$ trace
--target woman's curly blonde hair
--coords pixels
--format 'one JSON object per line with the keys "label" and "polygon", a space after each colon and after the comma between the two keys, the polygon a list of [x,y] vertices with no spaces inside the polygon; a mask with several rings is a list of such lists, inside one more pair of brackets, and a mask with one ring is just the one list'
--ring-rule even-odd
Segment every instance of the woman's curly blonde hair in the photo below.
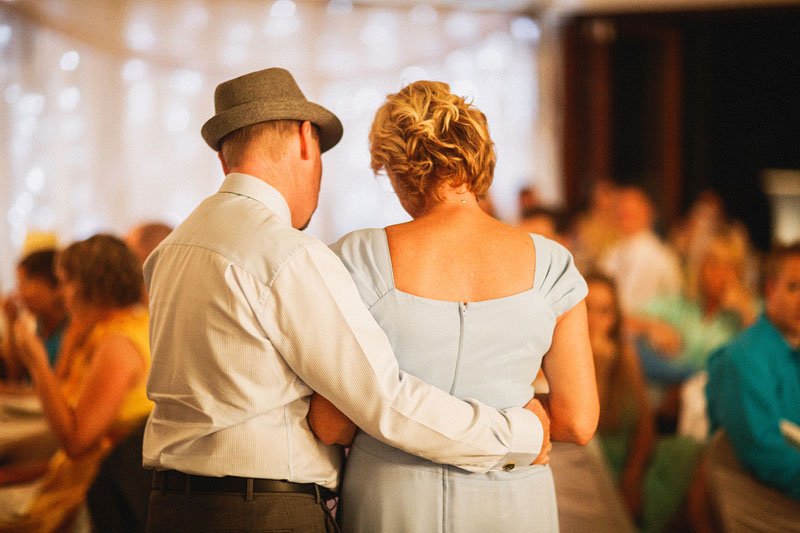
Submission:
{"label": "woman's curly blonde hair", "polygon": [[485,195],[491,185],[496,158],[485,115],[463,98],[451,93],[449,84],[433,81],[417,81],[407,86],[397,93],[389,95],[385,103],[378,109],[369,134],[371,166],[376,174],[383,170],[389,175],[398,194],[404,196],[408,204],[417,210],[423,208],[431,197],[438,199],[439,186],[446,181],[456,187],[464,185],[479,198]]}

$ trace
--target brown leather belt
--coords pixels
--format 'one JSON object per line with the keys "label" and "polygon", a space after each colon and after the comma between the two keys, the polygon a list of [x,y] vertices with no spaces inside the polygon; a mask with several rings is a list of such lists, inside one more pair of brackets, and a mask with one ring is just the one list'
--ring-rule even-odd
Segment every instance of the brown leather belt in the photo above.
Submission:
{"label": "brown leather belt", "polygon": [[326,500],[332,499],[336,495],[327,488],[311,483],[300,483],[278,480],[229,476],[223,477],[211,477],[187,474],[172,470],[153,472],[153,489],[165,492],[192,494],[193,493],[233,493],[248,496],[255,493],[299,493],[311,495]]}

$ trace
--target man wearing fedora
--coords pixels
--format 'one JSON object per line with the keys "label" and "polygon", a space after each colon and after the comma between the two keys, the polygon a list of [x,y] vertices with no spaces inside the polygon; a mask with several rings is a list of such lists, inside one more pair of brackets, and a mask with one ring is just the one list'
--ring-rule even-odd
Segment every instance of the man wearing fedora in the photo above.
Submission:
{"label": "man wearing fedora", "polygon": [[306,420],[311,392],[318,391],[365,431],[391,445],[429,459],[480,472],[532,463],[546,446],[548,417],[534,405],[498,411],[476,402],[461,401],[400,371],[386,336],[364,306],[347,270],[321,241],[302,233],[317,205],[321,175],[321,154],[339,142],[343,132],[339,119],[326,109],[307,100],[288,71],[272,67],[219,84],[215,93],[216,114],[202,127],[203,138],[218,154],[226,177],[219,191],[202,202],[149,257],[144,268],[150,298],[152,366],[147,395],[156,403],[146,427],[143,446],[144,465],[155,470],[147,531],[332,531],[335,527],[324,501],[337,486],[342,457],[340,448],[317,441]]}

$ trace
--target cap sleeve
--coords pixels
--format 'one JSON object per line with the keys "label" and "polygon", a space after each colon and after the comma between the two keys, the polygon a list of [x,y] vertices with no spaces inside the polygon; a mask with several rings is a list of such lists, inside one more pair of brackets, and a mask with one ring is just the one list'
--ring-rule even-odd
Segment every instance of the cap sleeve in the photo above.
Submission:
{"label": "cap sleeve", "polygon": [[534,286],[542,297],[555,316],[560,316],[584,299],[588,293],[588,286],[575,265],[572,255],[563,245],[539,235],[532,235],[536,250],[536,270]]}
{"label": "cap sleeve", "polygon": [[385,254],[381,253],[380,242],[382,229],[365,229],[348,233],[329,247],[341,260],[353,279],[364,303],[369,307],[373,305],[390,290],[390,286],[384,273],[391,271],[387,269]]}

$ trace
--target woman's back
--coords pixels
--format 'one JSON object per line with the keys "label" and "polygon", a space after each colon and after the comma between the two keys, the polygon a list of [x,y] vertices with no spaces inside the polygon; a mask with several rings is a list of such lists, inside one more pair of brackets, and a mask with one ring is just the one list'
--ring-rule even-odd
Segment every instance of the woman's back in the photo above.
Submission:
{"label": "woman's back", "polygon": [[536,262],[535,250],[530,235],[466,207],[462,209],[449,210],[445,216],[433,215],[386,228],[395,286],[405,292],[434,299],[467,302],[485,301],[520,293],[532,287]]}
{"label": "woman's back", "polygon": [[[364,301],[389,338],[402,369],[458,397],[475,399],[499,408],[525,404],[533,394],[531,384],[552,341],[556,318],[583,298],[586,287],[573,265],[571,256],[562,246],[539,236],[510,232],[502,239],[515,240],[520,234],[524,240],[514,242],[519,255],[529,255],[522,269],[510,253],[507,260],[490,252],[479,259],[473,258],[474,243],[465,238],[467,254],[458,254],[459,242],[448,242],[432,232],[423,237],[409,224],[392,228],[364,230],[349,234],[333,246],[352,275]],[[484,270],[473,271],[477,265]]]}
{"label": "woman's back", "polygon": [[[524,241],[515,243],[522,254],[528,253],[527,270],[511,268],[506,272],[471,272],[476,267],[504,270],[499,257],[491,253],[473,262],[474,244],[466,237],[463,257],[457,251],[460,241],[440,239],[443,235],[415,233],[411,224],[399,229],[371,229],[350,233],[333,246],[354,279],[364,301],[389,338],[401,369],[457,397],[474,399],[497,408],[524,405],[534,393],[531,384],[552,341],[556,318],[585,296],[585,284],[572,265],[569,253],[561,246],[542,237],[523,234]],[[404,453],[361,433],[357,437],[350,452],[343,490],[342,516],[345,531],[458,531],[519,530],[520,525],[535,523],[540,531],[557,529],[551,475],[548,467],[519,465],[514,470],[472,474]],[[505,508],[515,511],[498,515],[493,509]],[[450,271],[450,262],[459,262],[459,267]],[[391,487],[391,493],[383,494],[382,486]],[[405,270],[398,276],[396,264]],[[507,273],[526,273],[515,278]]]}
{"label": "woman's back", "polygon": [[[484,114],[440,82],[419,81],[390,96],[377,113],[369,135],[371,164],[374,172],[385,171],[403,207],[415,220],[388,228],[354,232],[332,246],[350,272],[367,307],[388,336],[401,369],[457,397],[473,399],[497,408],[524,405],[532,398],[532,383],[546,352],[551,351],[547,362],[561,391],[565,379],[579,388],[585,383],[594,387],[594,375],[585,364],[590,362],[582,302],[587,290],[566,249],[544,238],[525,234],[498,222],[482,211],[477,201],[489,191],[496,159]],[[472,474],[400,452],[360,432],[351,446],[340,507],[344,532],[405,532],[557,531],[555,496],[549,466],[504,464],[502,470]],[[579,391],[574,397],[549,404],[560,431],[560,419],[575,419],[576,406],[591,414]],[[562,424],[570,429],[591,424]],[[558,328],[568,333],[554,336],[559,316]],[[565,338],[579,339],[572,346]],[[546,456],[546,442],[539,457]]]}

